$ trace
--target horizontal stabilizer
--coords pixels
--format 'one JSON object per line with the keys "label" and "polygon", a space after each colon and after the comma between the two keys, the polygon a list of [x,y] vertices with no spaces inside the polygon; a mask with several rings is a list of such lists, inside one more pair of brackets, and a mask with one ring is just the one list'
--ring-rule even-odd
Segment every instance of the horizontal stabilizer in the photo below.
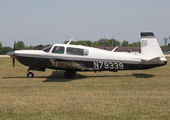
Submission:
{"label": "horizontal stabilizer", "polygon": [[143,62],[147,62],[154,61],[161,61],[160,58],[161,57],[157,57],[155,58],[147,60],[149,59],[142,59]]}

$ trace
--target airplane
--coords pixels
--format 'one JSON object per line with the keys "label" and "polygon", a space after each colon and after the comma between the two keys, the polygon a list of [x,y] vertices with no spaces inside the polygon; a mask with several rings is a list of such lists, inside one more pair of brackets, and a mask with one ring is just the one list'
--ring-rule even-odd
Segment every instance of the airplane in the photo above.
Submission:
{"label": "airplane", "polygon": [[13,68],[15,65],[15,59],[16,59],[21,63],[29,67],[27,77],[31,77],[30,78],[34,77],[34,74],[29,70],[44,71],[45,71],[46,68],[58,70],[65,70],[64,75],[65,79],[72,79],[74,78],[77,71],[109,71],[116,72],[120,70],[135,70],[148,69],[157,67],[162,66],[167,64],[167,61],[153,33],[154,32],[141,32],[141,53],[137,54],[132,53],[114,52],[117,47],[111,51],[104,50],[96,48],[79,45],[72,45],[69,43],[73,40],[72,39],[66,44],[54,44],[45,48],[42,50],[15,50],[15,42],[13,51],[7,53],[7,55],[13,57]]}

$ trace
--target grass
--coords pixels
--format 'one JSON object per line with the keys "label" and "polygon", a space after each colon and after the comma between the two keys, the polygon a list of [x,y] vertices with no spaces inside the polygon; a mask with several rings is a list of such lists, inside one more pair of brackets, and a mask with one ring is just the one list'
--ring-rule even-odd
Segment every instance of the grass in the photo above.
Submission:
{"label": "grass", "polygon": [[[152,69],[148,70],[130,71],[108,72],[97,73],[89,72],[79,72],[76,74],[76,78],[72,80],[68,80],[63,77],[64,71],[56,71],[48,69],[44,72],[33,71],[35,76],[34,78],[27,78],[26,76],[28,67],[22,65],[16,61],[16,66],[14,69],[12,66],[12,59],[8,58],[0,58],[0,120],[17,120],[22,119],[27,120],[31,119],[52,120],[99,120],[107,119],[108,120],[115,120],[119,119],[124,120],[149,120],[147,119],[156,120],[166,120],[170,119],[170,78],[169,80],[170,72],[170,62],[165,66]],[[169,62],[170,58],[167,58]]]}

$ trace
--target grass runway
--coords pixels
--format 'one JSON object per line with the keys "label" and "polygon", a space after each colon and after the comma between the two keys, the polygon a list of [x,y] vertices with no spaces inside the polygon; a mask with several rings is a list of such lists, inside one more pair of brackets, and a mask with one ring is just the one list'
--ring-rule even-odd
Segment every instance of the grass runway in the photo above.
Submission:
{"label": "grass runway", "polygon": [[[18,120],[22,119],[27,120],[35,120],[39,119],[44,120],[99,120],[107,119],[105,120],[115,120],[119,119],[124,120],[166,120],[170,119],[170,62],[165,66],[147,70],[142,70],[110,72],[95,73],[93,72],[77,72],[75,79],[70,80],[63,78],[64,71],[58,71],[47,69],[46,72],[41,72],[33,71],[35,78],[26,78],[28,67],[23,65],[16,61],[15,69],[12,66],[12,59],[8,58],[0,58],[0,120]],[[167,58],[169,62],[170,58]]]}

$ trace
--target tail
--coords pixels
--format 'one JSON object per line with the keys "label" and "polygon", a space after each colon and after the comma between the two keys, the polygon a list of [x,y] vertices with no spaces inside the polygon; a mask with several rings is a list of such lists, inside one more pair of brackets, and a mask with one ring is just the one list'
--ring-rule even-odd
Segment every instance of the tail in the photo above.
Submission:
{"label": "tail", "polygon": [[141,51],[142,59],[146,61],[156,60],[157,61],[167,61],[157,41],[153,33],[151,32],[141,32]]}

